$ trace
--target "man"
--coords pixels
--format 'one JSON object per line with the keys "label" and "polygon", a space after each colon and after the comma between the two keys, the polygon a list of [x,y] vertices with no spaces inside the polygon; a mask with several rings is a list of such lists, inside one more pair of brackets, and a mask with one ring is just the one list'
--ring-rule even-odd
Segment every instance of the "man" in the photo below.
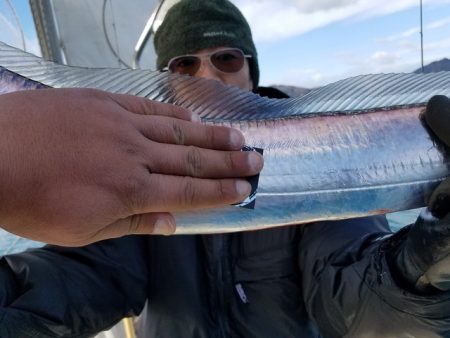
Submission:
{"label": "man", "polygon": [[[3,316],[0,320],[0,336],[11,337],[85,337],[107,327],[124,316],[141,313],[137,326],[139,338],[164,337],[228,337],[302,337],[450,337],[450,295],[448,291],[449,213],[445,196],[450,195],[447,182],[438,189],[430,204],[439,218],[419,219],[417,223],[392,236],[384,216],[230,234],[185,236],[133,236],[96,243],[83,248],[73,249],[53,247],[5,257],[0,268],[0,283],[3,287],[2,300]],[[208,0],[202,1],[182,0],[169,11],[155,38],[159,67],[214,79],[258,91],[258,63],[249,27],[239,10],[228,1]],[[450,103],[446,98],[438,97],[430,102],[426,115],[430,126],[449,147],[449,117]]]}

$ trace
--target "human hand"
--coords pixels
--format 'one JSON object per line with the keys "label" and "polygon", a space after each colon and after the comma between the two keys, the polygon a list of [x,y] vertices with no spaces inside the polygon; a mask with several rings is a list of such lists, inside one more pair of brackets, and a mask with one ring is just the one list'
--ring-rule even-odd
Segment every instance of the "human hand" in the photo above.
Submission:
{"label": "human hand", "polygon": [[[398,249],[395,259],[396,268],[400,271],[403,279],[417,290],[423,291],[436,289],[446,291],[450,290],[450,178],[446,178],[434,191],[430,199],[427,212],[422,212],[415,224],[412,226],[402,247]],[[425,122],[441,142],[450,150],[450,99],[444,96],[434,96],[428,103],[424,116]]]}
{"label": "human hand", "polygon": [[169,234],[175,231],[175,220],[170,212],[227,205],[243,200],[250,192],[251,186],[242,178],[259,173],[263,164],[262,157],[254,152],[240,152],[245,140],[240,132],[226,127],[202,125],[191,121],[193,115],[185,109],[132,96],[115,94],[89,89],[47,89],[0,95],[0,225],[8,231],[30,239],[67,246],[78,246],[104,239],[131,234]]}

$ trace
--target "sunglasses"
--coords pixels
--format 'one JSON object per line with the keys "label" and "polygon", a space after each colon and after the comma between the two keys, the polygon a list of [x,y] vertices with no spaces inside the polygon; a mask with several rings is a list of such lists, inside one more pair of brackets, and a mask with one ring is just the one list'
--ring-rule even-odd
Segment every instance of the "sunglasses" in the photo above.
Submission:
{"label": "sunglasses", "polygon": [[253,56],[245,54],[242,50],[235,48],[229,48],[231,49],[226,49],[207,54],[197,55],[184,55],[175,57],[170,60],[167,67],[162,70],[168,70],[173,73],[187,74],[193,76],[195,75],[200,68],[203,59],[208,59],[211,66],[224,73],[235,73],[240,71],[244,65],[245,58],[250,58]]}

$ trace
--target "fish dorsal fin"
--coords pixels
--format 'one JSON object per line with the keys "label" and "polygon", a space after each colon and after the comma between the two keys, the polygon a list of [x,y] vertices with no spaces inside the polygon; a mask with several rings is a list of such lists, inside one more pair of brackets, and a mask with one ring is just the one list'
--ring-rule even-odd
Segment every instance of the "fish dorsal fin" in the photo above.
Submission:
{"label": "fish dorsal fin", "polygon": [[248,116],[255,116],[256,109],[252,103],[258,100],[258,105],[264,105],[264,101],[270,101],[248,91],[244,91],[232,86],[227,86],[217,81],[203,79],[164,72],[145,70],[137,70],[114,68],[89,68],[60,65],[46,60],[0,42],[0,66],[21,76],[53,88],[94,88],[116,93],[130,94],[148,98],[154,100],[180,105],[198,113],[205,118],[209,118],[229,120],[237,115]]}
{"label": "fish dorsal fin", "polygon": [[419,74],[410,73],[362,75],[342,80],[313,90],[300,98],[280,99],[267,99],[256,94],[214,81],[156,71],[107,68],[88,68],[59,65],[0,42],[0,66],[27,78],[55,88],[73,87],[94,88],[117,93],[122,93],[140,96],[159,101],[180,105],[197,113],[205,120],[222,121],[229,121],[271,119],[314,114],[339,114],[352,113],[406,106],[424,105],[431,96],[438,94],[450,96],[450,72]]}

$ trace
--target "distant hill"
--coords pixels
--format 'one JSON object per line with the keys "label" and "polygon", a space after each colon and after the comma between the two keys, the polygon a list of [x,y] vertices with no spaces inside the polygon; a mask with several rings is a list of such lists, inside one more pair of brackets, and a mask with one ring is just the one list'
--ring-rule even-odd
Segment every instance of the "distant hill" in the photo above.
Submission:
{"label": "distant hill", "polygon": [[[446,58],[443,59],[438,61],[436,61],[432,62],[427,65],[424,66],[424,73],[429,73],[443,71],[450,71],[450,59]],[[415,69],[414,73],[421,73],[422,69],[420,68],[416,70]]]}

